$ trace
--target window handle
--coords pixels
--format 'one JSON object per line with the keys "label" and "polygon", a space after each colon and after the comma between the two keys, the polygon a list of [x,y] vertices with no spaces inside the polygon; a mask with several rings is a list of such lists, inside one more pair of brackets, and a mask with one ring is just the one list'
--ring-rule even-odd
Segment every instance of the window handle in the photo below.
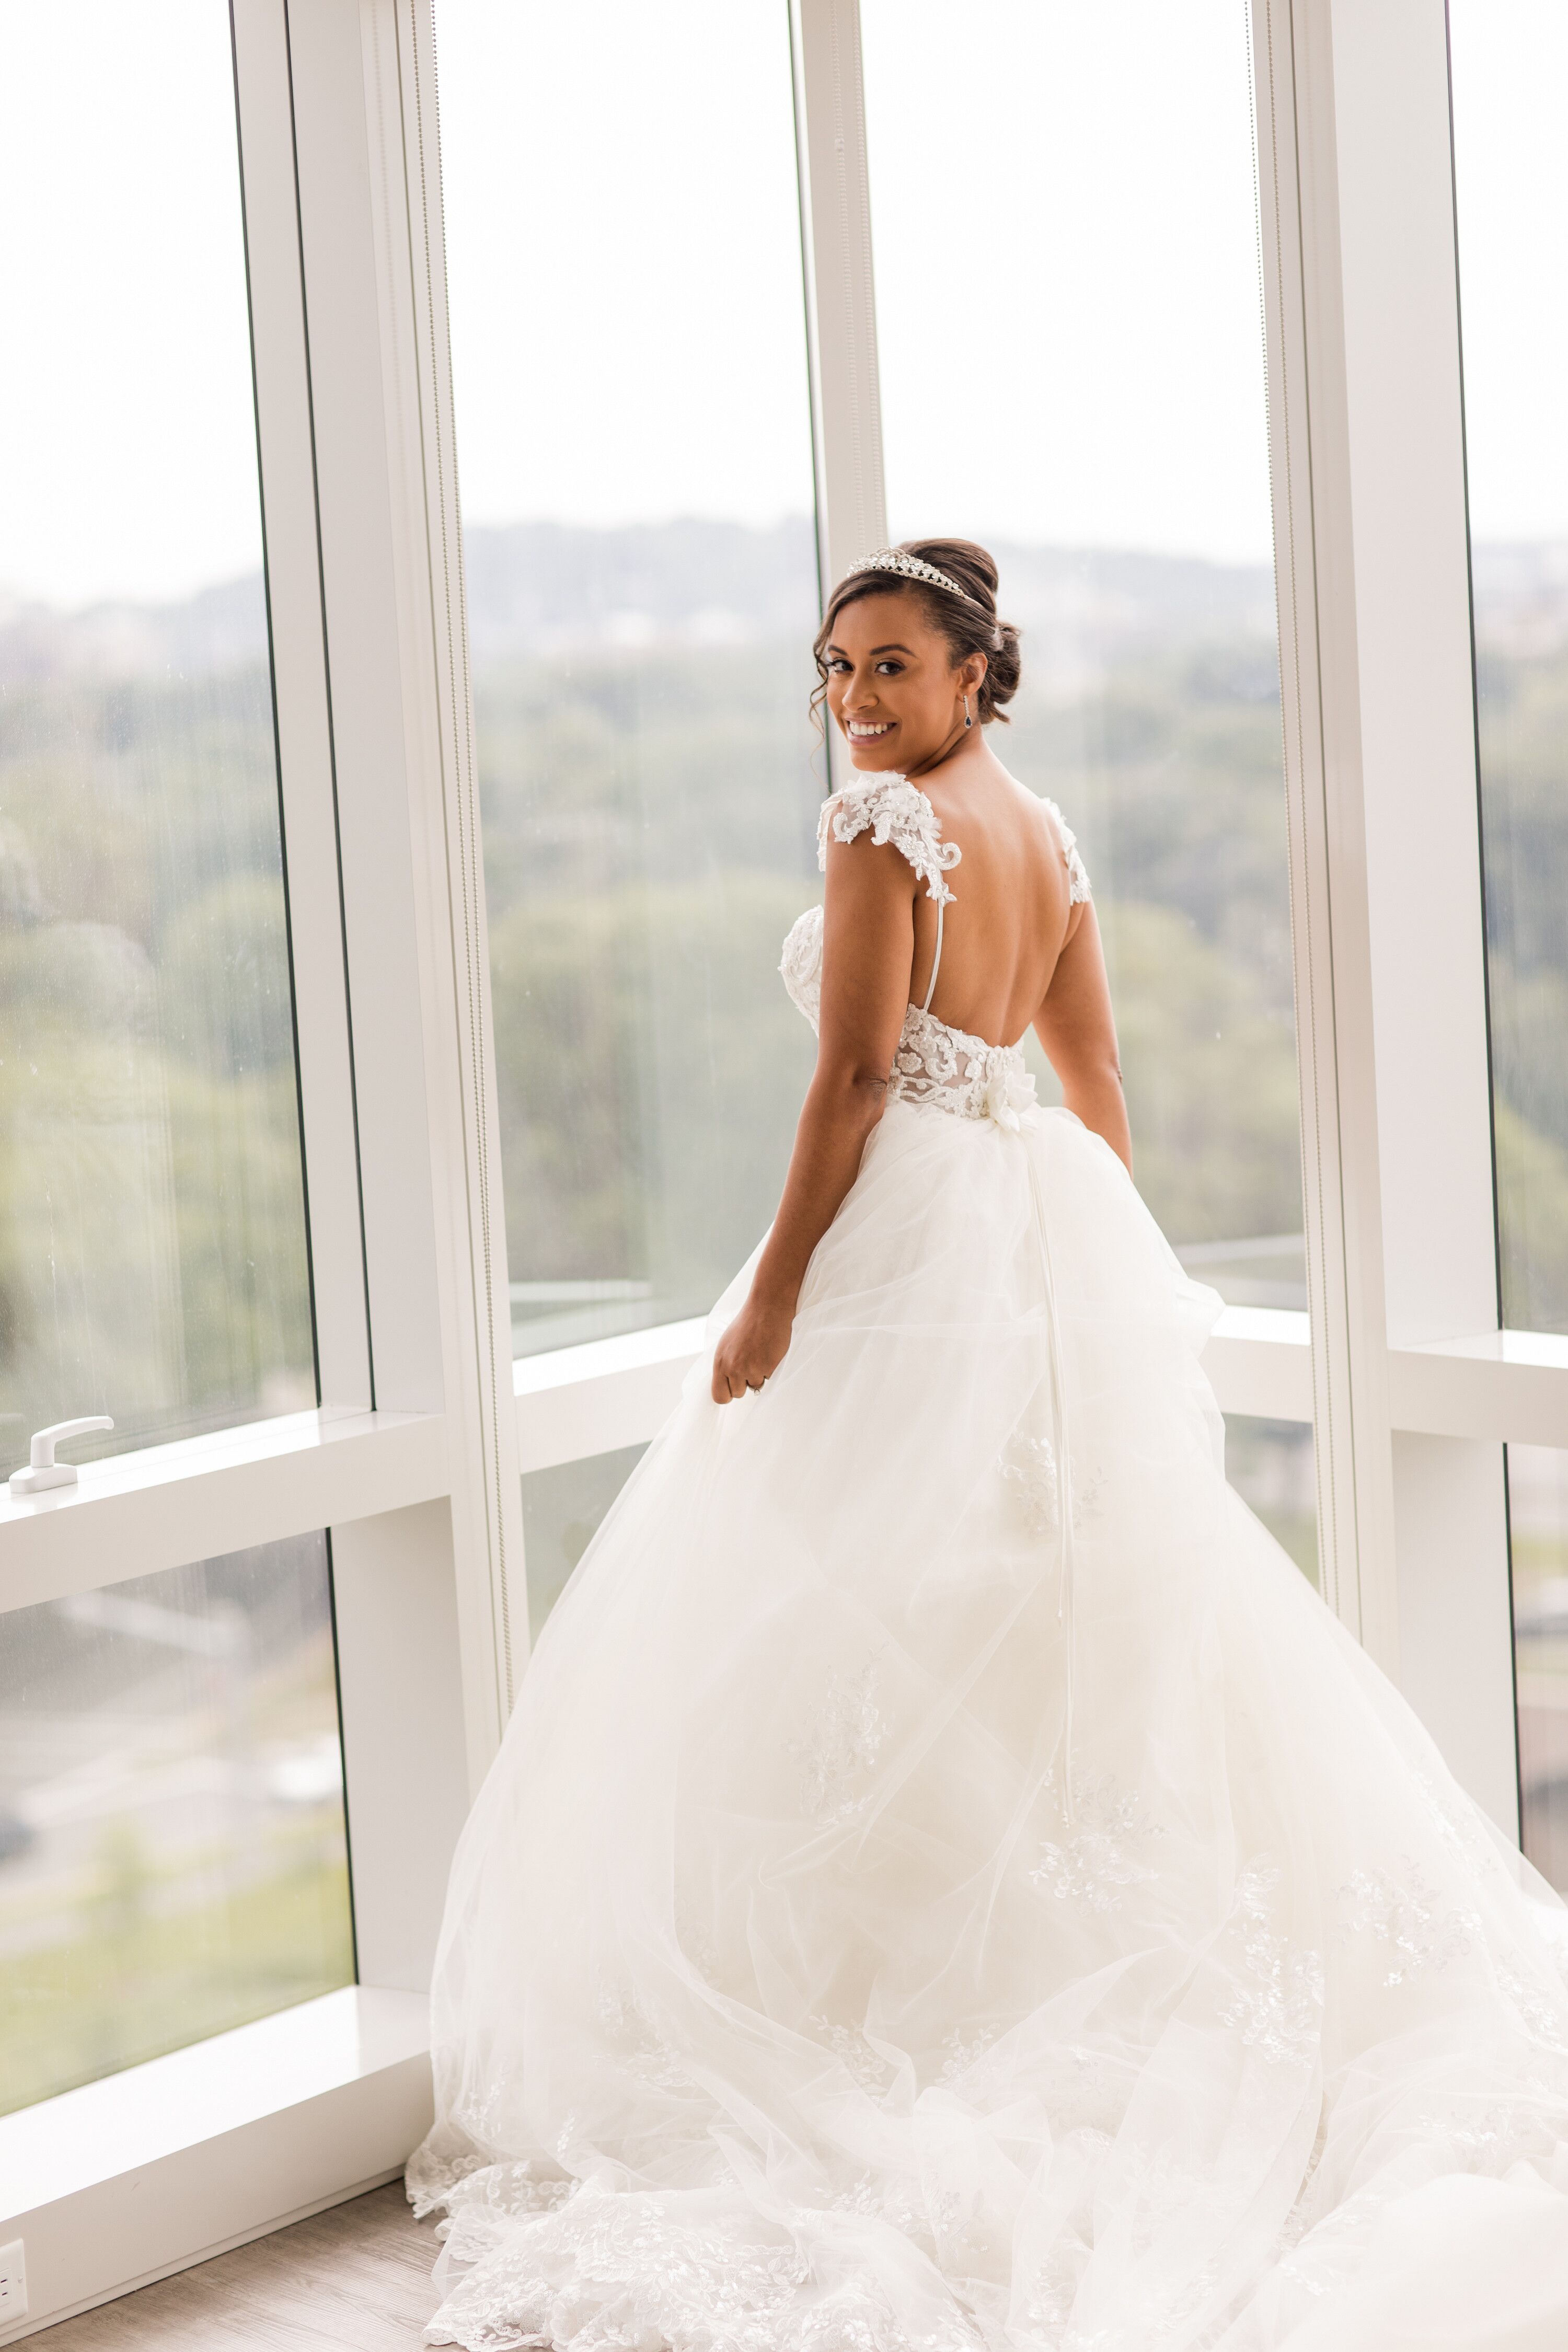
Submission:
{"label": "window handle", "polygon": [[113,1419],[102,1414],[65,1421],[35,1433],[31,1439],[29,1465],[12,1474],[9,1483],[12,1495],[26,1496],[78,1483],[77,1465],[55,1461],[56,1444],[87,1433],[114,1428]]}

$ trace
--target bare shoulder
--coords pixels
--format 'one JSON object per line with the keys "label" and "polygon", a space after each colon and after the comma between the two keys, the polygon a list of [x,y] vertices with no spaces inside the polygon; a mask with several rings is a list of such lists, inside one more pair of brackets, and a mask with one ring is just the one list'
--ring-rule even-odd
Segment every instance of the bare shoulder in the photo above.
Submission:
{"label": "bare shoulder", "polygon": [[996,761],[987,776],[974,779],[956,793],[944,794],[939,815],[954,829],[992,841],[1009,858],[1038,859],[1054,869],[1062,863],[1062,822],[1054,803],[1015,777]]}
{"label": "bare shoulder", "polygon": [[1054,799],[1024,784],[1003,771],[1017,821],[1032,842],[1038,845],[1053,873],[1065,882],[1069,903],[1075,908],[1090,898],[1090,887],[1075,832]]}

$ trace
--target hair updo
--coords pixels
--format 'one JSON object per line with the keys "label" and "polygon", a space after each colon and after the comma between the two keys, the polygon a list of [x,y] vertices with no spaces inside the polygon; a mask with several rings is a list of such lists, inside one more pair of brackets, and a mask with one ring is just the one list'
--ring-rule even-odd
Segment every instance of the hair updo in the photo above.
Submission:
{"label": "hair updo", "polygon": [[1008,717],[1002,706],[1013,698],[1021,679],[1020,632],[1012,624],[1001,621],[996,613],[997,567],[989,551],[973,541],[932,538],[900,542],[893,551],[921,560],[952,579],[963,594],[891,572],[871,571],[848,574],[833,590],[813,649],[820,681],[812,701],[819,710],[829,678],[825,651],[838,616],[848,605],[871,594],[900,593],[918,599],[927,618],[947,641],[955,667],[973,652],[985,654],[988,666],[975,698],[981,725]]}

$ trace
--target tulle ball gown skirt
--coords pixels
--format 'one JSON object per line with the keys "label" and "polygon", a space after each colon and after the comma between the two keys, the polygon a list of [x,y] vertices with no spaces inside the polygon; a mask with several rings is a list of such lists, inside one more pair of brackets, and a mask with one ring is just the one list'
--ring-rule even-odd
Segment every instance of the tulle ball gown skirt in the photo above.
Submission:
{"label": "tulle ball gown skirt", "polygon": [[[1223,1480],[1219,1423],[1197,1359],[1217,1302],[1184,1276],[1115,1157],[1067,1114],[1000,1103],[981,1119],[893,1102],[809,1271],[788,1357],[760,1395],[715,1408],[705,1362],[616,1504],[549,1622],[456,1862],[434,1992],[437,2126],[410,2168],[410,2193],[451,2213],[433,2343],[584,2352],[1132,2352],[1222,2346],[1228,2352],[1561,2352],[1568,2344],[1568,2014],[1560,1904],[1458,1789],[1418,1724]],[[714,1313],[715,1335],[743,1297],[748,1267]]]}

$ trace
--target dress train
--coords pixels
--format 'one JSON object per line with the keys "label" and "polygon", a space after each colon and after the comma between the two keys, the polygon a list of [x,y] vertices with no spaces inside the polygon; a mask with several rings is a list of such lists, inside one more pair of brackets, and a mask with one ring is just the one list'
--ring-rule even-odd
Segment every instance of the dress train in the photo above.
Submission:
{"label": "dress train", "polygon": [[[433,1994],[437,2125],[409,2168],[410,2194],[451,2214],[433,2343],[580,2352],[1560,2352],[1568,2340],[1568,2010],[1562,1904],[1457,1787],[1422,1727],[1224,1481],[1221,1425],[1197,1359],[1218,1301],[1183,1275],[1117,1159],[1068,1113],[1034,1107],[1020,1059],[910,1010],[887,1112],[808,1273],[788,1356],[762,1393],[718,1409],[702,1362],[557,1603],[456,1860]],[[809,1009],[820,931],[793,934],[785,971]],[[713,1312],[714,1338],[744,1297],[748,1265]],[[873,780],[865,821],[888,814],[889,780]]]}

